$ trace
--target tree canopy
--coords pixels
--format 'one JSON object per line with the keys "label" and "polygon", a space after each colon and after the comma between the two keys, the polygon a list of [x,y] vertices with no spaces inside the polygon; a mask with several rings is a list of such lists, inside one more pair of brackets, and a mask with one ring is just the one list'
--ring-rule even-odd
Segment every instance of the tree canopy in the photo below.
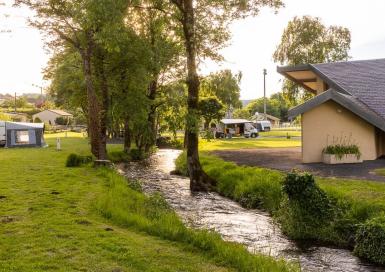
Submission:
{"label": "tree canopy", "polygon": [[[281,65],[295,65],[311,63],[322,63],[348,60],[351,41],[351,35],[349,29],[339,26],[326,26],[322,23],[321,19],[317,17],[304,16],[295,18],[289,22],[282,35],[280,43],[277,47],[273,55],[273,59]],[[302,98],[303,92],[292,81],[285,80],[283,87],[285,94],[292,102]]]}

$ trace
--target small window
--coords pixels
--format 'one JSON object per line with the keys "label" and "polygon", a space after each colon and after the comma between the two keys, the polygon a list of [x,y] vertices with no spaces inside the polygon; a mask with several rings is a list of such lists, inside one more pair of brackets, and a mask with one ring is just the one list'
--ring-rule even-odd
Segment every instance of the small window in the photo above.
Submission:
{"label": "small window", "polygon": [[16,144],[29,144],[29,134],[28,130],[25,130],[21,131],[16,131]]}

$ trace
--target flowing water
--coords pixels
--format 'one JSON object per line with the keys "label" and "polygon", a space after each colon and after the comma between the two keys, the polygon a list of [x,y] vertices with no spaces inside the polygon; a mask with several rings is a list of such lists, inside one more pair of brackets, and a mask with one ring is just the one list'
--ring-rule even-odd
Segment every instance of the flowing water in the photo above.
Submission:
{"label": "flowing water", "polygon": [[143,188],[146,193],[160,192],[179,215],[185,223],[192,227],[216,230],[226,240],[242,243],[252,252],[259,252],[276,257],[280,257],[290,260],[299,262],[304,271],[339,271],[343,272],[356,271],[385,271],[385,268],[376,267],[364,262],[355,256],[348,250],[314,246],[315,247],[300,248],[293,242],[284,236],[268,214],[259,210],[242,208],[238,203],[214,193],[191,193],[189,187],[189,179],[181,177],[170,175],[170,171],[174,170],[174,161],[181,152],[177,150],[162,149],[145,162],[124,164],[119,167],[128,178],[141,180]]}

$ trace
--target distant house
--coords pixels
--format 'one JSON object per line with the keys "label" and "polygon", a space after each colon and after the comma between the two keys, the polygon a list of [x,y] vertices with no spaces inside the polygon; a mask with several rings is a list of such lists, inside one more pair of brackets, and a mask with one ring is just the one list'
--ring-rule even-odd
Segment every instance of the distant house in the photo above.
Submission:
{"label": "distant house", "polygon": [[257,121],[261,121],[265,120],[270,121],[271,125],[274,127],[279,126],[281,119],[274,116],[267,114],[266,115],[262,113],[263,114],[259,113],[258,115],[257,113],[253,119],[253,120]]}
{"label": "distant house", "polygon": [[278,67],[278,72],[315,95],[313,98],[289,111],[289,119],[300,115],[302,124],[302,159],[304,163],[322,162],[322,150],[328,145],[344,142],[358,145],[362,154],[362,160],[373,160],[385,155],[385,59],[354,61],[318,64],[309,64],[294,66]]}
{"label": "distant house", "polygon": [[58,117],[59,118],[63,118],[72,119],[73,117],[73,115],[62,110],[56,110],[48,109],[33,115],[33,121],[36,122],[34,121],[38,118],[41,122],[50,124],[51,125],[58,125],[56,121]]}

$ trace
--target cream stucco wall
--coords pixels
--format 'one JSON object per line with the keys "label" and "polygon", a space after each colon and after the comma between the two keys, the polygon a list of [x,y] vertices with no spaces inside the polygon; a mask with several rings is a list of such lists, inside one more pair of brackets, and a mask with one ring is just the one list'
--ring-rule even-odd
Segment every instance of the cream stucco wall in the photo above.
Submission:
{"label": "cream stucco wall", "polygon": [[322,161],[322,149],[329,144],[333,144],[333,136],[335,140],[344,137],[349,138],[351,134],[351,139],[357,143],[360,148],[363,160],[372,160],[378,157],[377,151],[379,146],[376,143],[376,131],[375,127],[371,125],[353,113],[332,101],[329,101],[307,112],[302,115],[302,158],[304,163],[318,162]]}
{"label": "cream stucco wall", "polygon": [[48,123],[51,125],[56,125],[56,118],[60,117],[62,116],[58,114],[48,110],[44,110],[46,111],[43,111],[34,115],[33,116],[33,120],[35,120],[35,118],[39,118],[42,122],[47,123]]}

